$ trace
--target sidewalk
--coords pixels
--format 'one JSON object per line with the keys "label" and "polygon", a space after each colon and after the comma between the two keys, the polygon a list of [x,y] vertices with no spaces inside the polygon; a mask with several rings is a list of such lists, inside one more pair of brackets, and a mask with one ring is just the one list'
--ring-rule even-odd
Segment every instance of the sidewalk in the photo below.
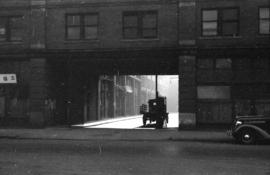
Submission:
{"label": "sidewalk", "polygon": [[147,130],[141,129],[142,130],[110,129],[100,129],[66,128],[46,128],[44,129],[0,129],[0,139],[29,139],[68,140],[103,140],[142,141],[176,141],[210,141],[208,142],[222,141],[226,142],[232,139],[227,136],[225,131],[203,131],[199,130],[187,131],[179,131],[176,129]]}
{"label": "sidewalk", "polygon": [[[131,116],[119,117],[110,119],[106,119],[98,121],[93,121],[82,124],[74,125],[71,127],[86,128],[110,128],[127,129],[132,129],[137,127],[141,125],[142,123],[142,115],[133,115],[135,116]],[[124,123],[122,126],[118,123]],[[128,122],[126,121],[132,121],[131,124]],[[139,121],[139,125],[136,121],[137,120]],[[114,127],[113,126],[114,124],[118,124]],[[108,127],[105,126],[108,125]],[[135,124],[134,122],[135,121]]]}

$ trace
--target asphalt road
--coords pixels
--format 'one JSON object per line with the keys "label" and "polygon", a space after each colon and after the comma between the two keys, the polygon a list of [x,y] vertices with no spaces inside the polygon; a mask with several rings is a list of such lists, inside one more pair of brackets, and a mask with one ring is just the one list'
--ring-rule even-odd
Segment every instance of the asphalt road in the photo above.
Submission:
{"label": "asphalt road", "polygon": [[3,175],[180,175],[184,174],[191,175],[242,175],[270,175],[270,149],[269,144],[254,145],[250,146],[238,145],[232,142],[203,142],[188,140],[190,141],[171,141],[167,140],[155,141],[139,141],[103,140],[75,140],[19,139],[6,139],[2,138],[0,141],[0,174]]}

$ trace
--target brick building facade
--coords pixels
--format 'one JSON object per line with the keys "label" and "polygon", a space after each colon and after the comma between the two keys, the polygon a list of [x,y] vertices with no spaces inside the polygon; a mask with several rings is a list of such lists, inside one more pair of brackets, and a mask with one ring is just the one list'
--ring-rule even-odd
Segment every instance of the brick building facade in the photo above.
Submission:
{"label": "brick building facade", "polygon": [[[229,123],[237,113],[246,113],[250,110],[250,106],[255,106],[258,113],[263,113],[270,109],[269,74],[269,0],[232,0],[228,1],[218,0],[113,0],[108,1],[96,0],[68,0],[64,1],[46,0],[0,0],[0,75],[16,74],[17,84],[0,84],[0,113],[1,121],[8,119],[11,124],[14,120],[30,123],[34,126],[39,126],[52,123],[77,123],[97,118],[101,115],[98,101],[100,97],[99,81],[101,75],[146,75],[160,74],[179,75],[179,107],[180,117],[184,117],[193,123]],[[117,107],[123,106],[118,102]]]}

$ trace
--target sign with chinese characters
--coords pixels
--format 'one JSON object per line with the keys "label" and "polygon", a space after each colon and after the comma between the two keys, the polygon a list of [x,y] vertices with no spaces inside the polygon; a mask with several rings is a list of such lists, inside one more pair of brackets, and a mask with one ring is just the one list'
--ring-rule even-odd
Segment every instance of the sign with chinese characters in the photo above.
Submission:
{"label": "sign with chinese characters", "polygon": [[16,74],[0,74],[0,84],[13,83],[17,83],[17,81]]}

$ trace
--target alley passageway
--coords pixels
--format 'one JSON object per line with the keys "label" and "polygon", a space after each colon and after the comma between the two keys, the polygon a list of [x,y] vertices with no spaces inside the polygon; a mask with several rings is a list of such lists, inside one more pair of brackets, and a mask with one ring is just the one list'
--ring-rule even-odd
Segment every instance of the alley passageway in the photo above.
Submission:
{"label": "alley passageway", "polygon": [[[111,119],[104,120],[95,122],[91,122],[80,125],[75,125],[75,126],[87,128],[104,128],[123,129],[155,129],[154,123],[150,124],[149,122],[144,128],[143,126],[142,119],[142,115],[135,115],[137,116],[122,117]],[[178,113],[170,113],[169,116],[169,121],[167,125],[167,128],[177,128],[178,126],[179,121],[178,120]]]}

